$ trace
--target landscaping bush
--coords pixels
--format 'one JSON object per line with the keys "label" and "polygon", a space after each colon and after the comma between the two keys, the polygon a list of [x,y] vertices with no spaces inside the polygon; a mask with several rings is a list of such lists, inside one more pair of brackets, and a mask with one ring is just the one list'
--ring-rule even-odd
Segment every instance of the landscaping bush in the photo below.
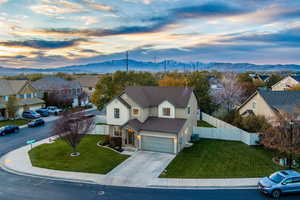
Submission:
{"label": "landscaping bush", "polygon": [[102,145],[105,146],[105,145],[109,145],[110,143],[110,136],[109,135],[105,135],[103,141]]}
{"label": "landscaping bush", "polygon": [[232,125],[249,132],[262,132],[266,130],[270,127],[270,125],[267,121],[267,119],[263,116],[250,115],[245,117],[242,117],[238,112],[234,111],[229,113],[222,119],[226,122],[232,124]]}
{"label": "landscaping bush", "polygon": [[122,145],[122,138],[120,137],[110,137],[110,147],[114,148],[118,148],[121,149]]}

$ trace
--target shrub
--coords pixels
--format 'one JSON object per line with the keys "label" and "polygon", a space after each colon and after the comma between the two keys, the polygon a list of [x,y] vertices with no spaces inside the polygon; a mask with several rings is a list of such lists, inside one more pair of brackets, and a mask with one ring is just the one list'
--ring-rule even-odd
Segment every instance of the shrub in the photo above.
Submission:
{"label": "shrub", "polygon": [[242,121],[242,125],[243,129],[249,132],[262,132],[270,128],[270,124],[269,124],[264,116],[259,116],[252,115],[245,117]]}
{"label": "shrub", "polygon": [[115,148],[116,147],[121,148],[122,146],[122,138],[120,137],[110,137],[110,147]]}

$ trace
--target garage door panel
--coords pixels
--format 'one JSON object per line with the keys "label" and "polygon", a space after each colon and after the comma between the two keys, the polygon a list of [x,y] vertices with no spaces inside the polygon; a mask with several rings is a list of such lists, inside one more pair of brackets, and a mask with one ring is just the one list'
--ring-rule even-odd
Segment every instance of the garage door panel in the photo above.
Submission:
{"label": "garage door panel", "polygon": [[174,153],[174,140],[171,138],[156,137],[150,136],[142,136],[141,146],[142,150],[151,151],[161,152],[170,153]]}

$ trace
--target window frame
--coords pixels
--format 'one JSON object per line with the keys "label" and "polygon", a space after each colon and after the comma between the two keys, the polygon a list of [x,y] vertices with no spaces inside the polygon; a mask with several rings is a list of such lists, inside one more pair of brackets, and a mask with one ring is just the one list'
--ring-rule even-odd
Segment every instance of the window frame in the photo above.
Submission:
{"label": "window frame", "polygon": [[120,109],[118,108],[114,108],[114,118],[116,119],[120,119]]}
{"label": "window frame", "polygon": [[256,102],[252,102],[252,109],[256,109],[257,107],[257,103]]}
{"label": "window frame", "polygon": [[[140,109],[138,108],[132,108],[132,115],[137,116],[141,115],[140,114]],[[137,114],[133,111],[137,110]]]}
{"label": "window frame", "polygon": [[122,129],[119,127],[115,127],[117,126],[113,127],[113,136],[116,137],[122,137]]}
{"label": "window frame", "polygon": [[[171,108],[169,107],[164,107],[163,106],[162,111],[163,116],[170,117],[171,115]],[[168,115],[166,115],[165,111],[168,110]]]}
{"label": "window frame", "polygon": [[187,109],[187,114],[190,115],[191,113],[191,106],[188,106]]}

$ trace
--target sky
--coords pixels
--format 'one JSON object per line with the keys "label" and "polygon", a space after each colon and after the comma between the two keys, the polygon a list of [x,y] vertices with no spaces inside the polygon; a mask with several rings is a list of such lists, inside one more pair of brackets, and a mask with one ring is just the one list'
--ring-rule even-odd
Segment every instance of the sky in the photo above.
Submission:
{"label": "sky", "polygon": [[300,64],[300,1],[296,0],[145,0],[0,0],[0,66],[18,68],[24,67],[39,68],[57,67],[75,64],[85,64],[125,58],[125,52],[129,50],[129,58],[138,60],[151,61],[174,60],[186,62],[198,61],[203,62],[245,62],[257,64]]}

